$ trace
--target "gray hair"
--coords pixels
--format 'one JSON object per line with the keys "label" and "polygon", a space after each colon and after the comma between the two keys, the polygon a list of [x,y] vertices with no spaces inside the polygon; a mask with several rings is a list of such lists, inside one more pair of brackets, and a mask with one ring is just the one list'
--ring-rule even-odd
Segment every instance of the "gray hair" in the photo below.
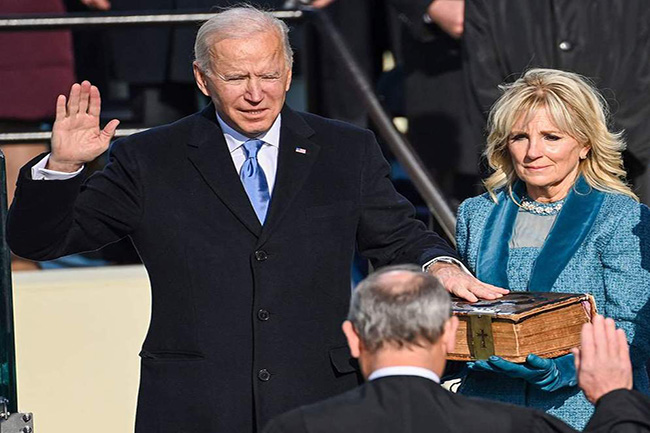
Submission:
{"label": "gray hair", "polygon": [[274,31],[282,41],[284,55],[287,67],[291,68],[293,60],[293,51],[290,45],[288,36],[289,28],[284,22],[274,17],[272,13],[258,9],[249,5],[245,5],[237,7],[230,8],[216,14],[200,27],[197,34],[194,47],[195,60],[202,72],[207,74],[210,70],[210,48],[219,41],[227,39],[242,39],[261,32]]}
{"label": "gray hair", "polygon": [[[414,345],[419,346],[428,343],[434,344],[443,332],[445,323],[451,317],[451,298],[438,279],[414,265],[396,265],[383,268],[370,275],[357,286],[352,295],[348,316],[348,320],[353,324],[361,340],[370,352],[374,352],[386,344],[393,344],[399,347]],[[392,276],[387,274],[400,273]]]}

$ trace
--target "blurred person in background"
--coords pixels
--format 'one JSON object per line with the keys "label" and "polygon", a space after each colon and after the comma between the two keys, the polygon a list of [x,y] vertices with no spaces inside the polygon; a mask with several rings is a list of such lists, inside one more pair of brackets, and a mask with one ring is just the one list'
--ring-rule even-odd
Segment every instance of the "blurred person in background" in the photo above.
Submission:
{"label": "blurred person in background", "polygon": [[[625,146],[622,133],[608,130],[605,101],[591,84],[577,74],[552,69],[532,69],[512,84],[502,85],[504,92],[490,111],[486,154],[492,173],[484,182],[487,192],[462,203],[458,211],[457,244],[460,255],[480,280],[513,291],[591,293],[599,311],[614,319],[630,340],[635,389],[647,394],[650,390],[645,364],[650,353],[650,210],[638,200],[627,184],[621,154]],[[553,359],[542,359],[531,353],[525,363],[517,364],[495,357],[468,364],[459,392],[541,409],[582,430],[594,409],[578,390],[572,353]]]}
{"label": "blurred person in background", "polygon": [[401,59],[405,76],[404,101],[405,114],[408,119],[408,138],[428,170],[455,207],[463,200],[479,192],[478,161],[477,147],[472,144],[467,131],[465,118],[466,114],[460,40],[464,31],[464,0],[389,0],[401,23]]}
{"label": "blurred person in background", "polygon": [[[36,132],[44,129],[49,130],[54,117],[54,108],[51,101],[71,86],[75,79],[71,36],[69,31],[40,31],[0,32],[0,113],[0,132]],[[37,155],[47,150],[48,146],[44,143],[3,144],[2,149],[6,159],[6,168],[7,198],[9,204],[13,199],[16,181],[20,167]],[[62,0],[15,0],[0,2],[0,13],[4,15],[60,13],[65,12]],[[37,264],[12,256],[12,266],[13,270],[25,270],[38,269]]]}
{"label": "blurred person in background", "polygon": [[484,135],[487,116],[490,108],[499,96],[498,86],[504,82],[512,82],[526,70],[535,67],[559,69],[578,73],[594,81],[596,86],[601,89],[611,108],[612,130],[624,131],[627,148],[623,155],[628,177],[645,203],[650,203],[650,196],[645,191],[649,182],[642,175],[650,161],[650,57],[650,12],[647,0],[597,0],[583,1],[561,0],[466,0],[463,66],[467,79],[468,93],[468,127],[472,144],[482,151],[485,143]]}

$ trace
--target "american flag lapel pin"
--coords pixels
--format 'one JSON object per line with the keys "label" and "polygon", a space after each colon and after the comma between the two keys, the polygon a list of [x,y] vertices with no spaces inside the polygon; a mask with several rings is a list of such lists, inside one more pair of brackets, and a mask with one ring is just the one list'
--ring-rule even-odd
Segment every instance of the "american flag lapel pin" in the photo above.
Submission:
{"label": "american flag lapel pin", "polygon": [[296,153],[305,154],[307,154],[307,149],[300,147],[296,147],[295,150]]}

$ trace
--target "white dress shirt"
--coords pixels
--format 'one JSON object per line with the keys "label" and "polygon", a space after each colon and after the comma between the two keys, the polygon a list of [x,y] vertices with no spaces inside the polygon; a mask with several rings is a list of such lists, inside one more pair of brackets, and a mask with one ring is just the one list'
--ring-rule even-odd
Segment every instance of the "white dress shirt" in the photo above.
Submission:
{"label": "white dress shirt", "polygon": [[[280,142],[281,115],[278,115],[271,127],[268,131],[254,139],[262,140],[264,144],[260,149],[257,156],[258,162],[265,174],[269,188],[269,192],[272,194],[277,171],[277,166]],[[217,119],[222,130],[237,172],[240,173],[241,168],[246,159],[243,143],[251,139],[235,130],[225,123],[217,113]]]}
{"label": "white dress shirt", "polygon": [[370,381],[384,377],[395,376],[416,376],[426,378],[440,384],[440,379],[438,375],[431,370],[425,368],[413,366],[393,366],[391,367],[386,367],[376,370],[368,376],[368,381]]}
{"label": "white dress shirt", "polygon": [[[272,194],[276,176],[280,141],[281,115],[278,115],[271,127],[268,131],[256,138],[263,141],[264,145],[260,149],[257,156],[258,162],[266,176],[270,194]],[[223,132],[225,140],[237,172],[238,174],[246,158],[242,143],[250,139],[227,125],[217,113],[217,120]],[[33,180],[66,180],[74,177],[83,171],[83,167],[77,171],[72,173],[54,171],[45,168],[49,159],[49,154],[33,166],[31,172]]]}

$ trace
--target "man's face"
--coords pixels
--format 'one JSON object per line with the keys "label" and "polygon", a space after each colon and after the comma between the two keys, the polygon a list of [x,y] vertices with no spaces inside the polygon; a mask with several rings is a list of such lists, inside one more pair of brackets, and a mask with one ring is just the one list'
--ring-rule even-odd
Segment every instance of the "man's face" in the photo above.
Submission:
{"label": "man's face", "polygon": [[282,109],[291,81],[291,70],[286,64],[282,42],[275,31],[257,33],[245,38],[221,40],[213,45],[210,52],[211,58],[209,71],[201,71],[195,62],[194,71],[197,84],[203,93],[211,98],[221,118],[232,128],[249,137],[255,137],[269,130]]}

